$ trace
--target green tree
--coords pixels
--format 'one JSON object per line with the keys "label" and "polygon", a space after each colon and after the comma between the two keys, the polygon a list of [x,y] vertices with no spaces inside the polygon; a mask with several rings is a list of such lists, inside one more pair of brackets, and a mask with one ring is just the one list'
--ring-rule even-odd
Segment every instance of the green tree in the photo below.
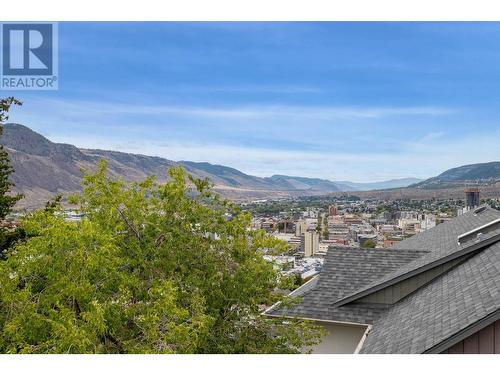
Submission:
{"label": "green tree", "polygon": [[323,218],[323,239],[328,240],[329,238],[329,233],[328,220],[328,216],[326,213],[325,216]]}
{"label": "green tree", "polygon": [[364,241],[361,247],[366,248],[375,248],[376,246],[376,242],[370,239],[367,239],[369,240]]}
{"label": "green tree", "polygon": [[[9,193],[14,184],[9,180],[10,176],[14,171],[10,163],[9,155],[2,145],[0,145],[0,220],[3,220],[11,212],[12,208],[22,196],[20,195],[10,195]],[[3,132],[3,128],[2,123],[8,119],[7,113],[12,105],[21,105],[22,103],[12,97],[4,99],[0,99],[0,138]]]}
{"label": "green tree", "polygon": [[286,244],[259,231],[249,231],[250,215],[212,193],[207,180],[198,180],[188,176],[179,167],[169,170],[171,181],[160,185],[152,177],[138,183],[127,183],[107,176],[106,164],[102,162],[95,173],[86,174],[83,180],[83,193],[72,198],[72,203],[78,204],[85,217],[78,223],[66,221],[53,204],[27,215],[23,223],[29,239],[17,244],[4,262],[0,262],[0,352],[9,353],[298,353],[301,348],[318,342],[321,331],[309,322],[282,318],[267,318],[262,315],[263,307],[269,306],[282,298],[277,290],[290,287],[293,280],[283,276],[264,260],[259,249],[268,248],[278,252],[287,250]]}
{"label": "green tree", "polygon": [[328,227],[325,227],[323,231],[323,238],[324,240],[328,240],[329,238],[329,232]]}
{"label": "green tree", "polygon": [[321,233],[322,225],[321,217],[319,214],[317,220],[316,228],[315,228],[317,233]]}
{"label": "green tree", "polygon": [[[12,210],[15,204],[22,198],[22,194],[11,195],[11,188],[15,185],[10,181],[10,177],[14,170],[11,165],[8,153],[1,144],[0,147],[0,221],[3,221]],[[0,227],[0,259],[3,259],[8,248],[20,238],[24,237],[24,233],[22,229],[17,229],[11,230]],[[7,113],[12,105],[21,105],[22,103],[12,97],[4,99],[0,99],[0,138],[1,138],[3,131],[2,123],[8,119]]]}

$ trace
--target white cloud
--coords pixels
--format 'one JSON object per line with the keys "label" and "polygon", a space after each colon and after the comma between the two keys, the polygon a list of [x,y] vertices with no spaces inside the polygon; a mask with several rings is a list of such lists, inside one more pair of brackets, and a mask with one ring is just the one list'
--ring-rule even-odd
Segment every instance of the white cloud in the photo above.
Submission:
{"label": "white cloud", "polygon": [[[279,106],[263,105],[229,107],[183,106],[134,103],[109,103],[37,98],[27,101],[20,112],[17,108],[11,119],[25,124],[49,136],[54,141],[70,143],[81,147],[109,149],[160,156],[173,160],[205,161],[235,167],[247,173],[262,176],[277,174],[288,174],[344,180],[371,181],[401,177],[428,177],[459,165],[499,159],[498,148],[499,130],[483,132],[477,131],[477,135],[449,138],[449,133],[438,127],[431,131],[420,130],[416,119],[429,119],[454,113],[453,109],[436,106],[392,107]],[[409,130],[403,137],[391,134],[391,126]],[[414,123],[408,126],[398,124],[401,117]],[[378,131],[369,131],[376,127]]]}
{"label": "white cloud", "polygon": [[69,113],[73,116],[90,115],[142,115],[146,116],[159,115],[179,115],[188,117],[203,118],[236,119],[269,119],[274,118],[315,119],[376,119],[394,116],[442,116],[456,112],[450,108],[431,106],[392,107],[388,106],[375,107],[363,106],[302,106],[280,105],[259,105],[233,106],[229,107],[164,105],[160,104],[151,105],[117,102],[76,101],[53,99],[43,99],[37,98],[30,103],[31,107],[52,108],[62,113]]}
{"label": "white cloud", "polygon": [[[446,142],[444,143],[438,140],[434,143],[406,143],[403,151],[396,153],[355,153],[323,152],[292,150],[282,150],[248,147],[240,147],[211,143],[181,142],[145,142],[138,140],[124,144],[102,139],[79,139],[79,146],[109,149],[142,154],[160,156],[173,160],[205,161],[230,166],[249,174],[265,177],[274,174],[283,174],[324,178],[334,180],[350,180],[360,182],[367,182],[404,177],[427,178],[438,174],[449,168],[472,163],[499,160],[497,142],[500,132],[484,134],[472,138]],[[71,139],[56,139],[60,141],[71,143]]]}

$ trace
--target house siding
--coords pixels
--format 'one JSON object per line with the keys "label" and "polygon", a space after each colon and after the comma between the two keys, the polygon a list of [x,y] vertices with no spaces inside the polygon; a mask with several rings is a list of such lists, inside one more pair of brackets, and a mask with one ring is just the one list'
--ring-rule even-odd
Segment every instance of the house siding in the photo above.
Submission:
{"label": "house siding", "polygon": [[397,302],[408,295],[454,267],[469,257],[468,255],[464,256],[436,267],[390,286],[357,300],[357,302],[364,303],[393,304]]}
{"label": "house siding", "polygon": [[491,324],[442,352],[444,354],[500,354],[500,320],[498,320]]}
{"label": "house siding", "polygon": [[315,323],[321,326],[326,330],[326,336],[322,338],[321,343],[311,348],[305,348],[304,352],[312,349],[312,354],[354,354],[366,331],[367,326],[353,325],[347,325],[331,323],[317,322]]}

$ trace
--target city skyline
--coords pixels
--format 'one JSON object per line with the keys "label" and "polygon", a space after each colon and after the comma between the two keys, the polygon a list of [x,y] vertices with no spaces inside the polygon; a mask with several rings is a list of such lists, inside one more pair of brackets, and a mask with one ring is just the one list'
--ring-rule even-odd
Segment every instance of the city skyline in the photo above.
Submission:
{"label": "city skyline", "polygon": [[499,24],[392,23],[99,23],[59,23],[59,53],[60,75],[59,90],[54,92],[4,92],[24,100],[23,108],[13,108],[10,120],[27,126],[57,142],[70,143],[80,147],[108,149],[159,156],[174,160],[204,161],[233,167],[249,174],[263,177],[277,174],[368,182],[408,177],[427,178],[461,165],[498,160],[497,140],[500,133],[495,106],[500,98],[498,67],[500,56],[496,49],[500,28]]}

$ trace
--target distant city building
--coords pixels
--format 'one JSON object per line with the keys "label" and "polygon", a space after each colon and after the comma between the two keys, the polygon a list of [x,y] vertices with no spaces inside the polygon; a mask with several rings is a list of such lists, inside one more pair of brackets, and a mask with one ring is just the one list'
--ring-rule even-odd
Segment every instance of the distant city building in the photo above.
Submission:
{"label": "distant city building", "polygon": [[316,219],[318,216],[319,210],[317,209],[308,209],[302,213],[302,216],[305,218],[309,218]]}
{"label": "distant city building", "polygon": [[329,240],[324,240],[319,242],[319,246],[318,251],[316,255],[321,256],[327,255],[325,254],[327,253],[329,246],[335,245],[334,244],[334,242]]}
{"label": "distant city building", "polygon": [[301,238],[301,249],[303,250],[305,258],[306,257],[310,257],[315,255],[319,250],[319,234],[315,231],[307,231]]}
{"label": "distant city building", "polygon": [[466,200],[466,208],[469,210],[473,209],[479,206],[480,204],[480,192],[479,188],[468,188],[465,190]]}
{"label": "distant city building", "polygon": [[407,218],[403,218],[405,219],[399,219],[398,222],[398,226],[402,229],[404,234],[413,234],[417,233],[421,231],[421,222],[417,219]]}
{"label": "distant city building", "polygon": [[277,230],[278,228],[278,223],[273,219],[267,219],[262,222],[261,223],[261,229],[263,229],[267,232],[273,232]]}
{"label": "distant city building", "polygon": [[344,223],[344,217],[340,215],[335,215],[333,216],[329,216],[328,219],[328,223],[331,224],[337,224]]}
{"label": "distant city building", "polygon": [[301,238],[298,236],[296,236],[292,233],[277,233],[273,234],[273,238],[274,237],[287,242],[292,250],[298,250],[301,244]]}
{"label": "distant city building", "polygon": [[436,216],[431,214],[426,214],[424,218],[421,221],[420,228],[421,226],[421,231],[423,231],[431,229],[436,226]]}
{"label": "distant city building", "polygon": [[362,219],[356,216],[352,215],[346,215],[344,219],[344,222],[349,225],[356,224],[361,224],[363,223]]}
{"label": "distant city building", "polygon": [[330,205],[329,208],[329,216],[334,216],[338,215],[338,213],[337,206],[335,205]]}
{"label": "distant city building", "polygon": [[328,239],[331,240],[340,245],[347,245],[349,242],[349,228],[346,224],[342,224],[338,223],[340,224],[330,224],[328,230],[329,234],[328,235]]}
{"label": "distant city building", "polygon": [[305,234],[308,230],[314,230],[316,226],[318,221],[319,220],[310,218],[306,218],[298,221],[295,225],[295,232],[296,236],[301,236]]}
{"label": "distant city building", "polygon": [[393,246],[402,240],[401,238],[387,238],[386,240],[385,238],[383,244],[384,248],[385,248]]}
{"label": "distant city building", "polygon": [[295,233],[296,227],[295,229],[295,224],[291,221],[289,219],[285,218],[278,223],[278,229],[280,232],[287,233]]}

